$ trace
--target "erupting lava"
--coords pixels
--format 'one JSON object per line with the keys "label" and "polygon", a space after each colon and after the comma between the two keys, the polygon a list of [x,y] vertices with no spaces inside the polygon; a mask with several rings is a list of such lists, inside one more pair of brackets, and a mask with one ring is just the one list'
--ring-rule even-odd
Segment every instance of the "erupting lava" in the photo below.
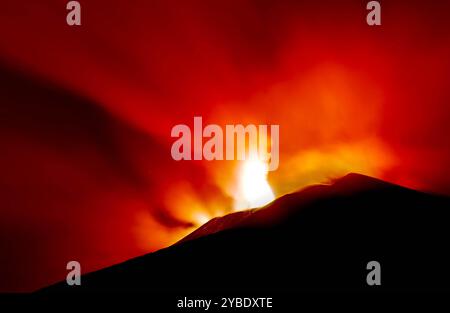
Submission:
{"label": "erupting lava", "polygon": [[267,180],[268,168],[268,164],[257,157],[251,157],[244,162],[240,171],[239,184],[239,195],[236,200],[235,205],[236,210],[259,207],[266,205],[275,199],[273,192]]}

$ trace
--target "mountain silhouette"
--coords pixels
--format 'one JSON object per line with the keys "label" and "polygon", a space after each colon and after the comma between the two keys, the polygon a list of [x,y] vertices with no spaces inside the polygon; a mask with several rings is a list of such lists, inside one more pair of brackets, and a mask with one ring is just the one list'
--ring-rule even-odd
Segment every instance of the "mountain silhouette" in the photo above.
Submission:
{"label": "mountain silhouette", "polygon": [[[285,292],[307,290],[439,290],[446,289],[450,277],[448,243],[450,236],[449,217],[450,201],[448,197],[416,191],[359,174],[350,174],[327,185],[310,186],[298,192],[283,196],[263,208],[234,213],[210,221],[174,245],[164,249],[82,276],[82,286],[67,286],[65,281],[46,288],[40,292],[143,291],[165,292],[226,291],[274,291]],[[369,286],[365,280],[369,271],[366,267],[369,261],[378,261],[381,266],[381,286]]]}

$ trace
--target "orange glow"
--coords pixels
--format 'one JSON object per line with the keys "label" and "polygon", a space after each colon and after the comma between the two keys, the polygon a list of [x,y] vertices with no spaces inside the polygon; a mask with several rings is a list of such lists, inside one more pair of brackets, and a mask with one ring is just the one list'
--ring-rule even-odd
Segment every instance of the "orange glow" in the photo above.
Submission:
{"label": "orange glow", "polygon": [[[198,163],[212,179],[212,183],[216,189],[215,193],[206,194],[191,181],[185,180],[172,182],[163,192],[164,206],[173,218],[191,225],[190,231],[213,218],[238,210],[263,206],[284,194],[298,190],[310,184],[323,183],[351,172],[355,172],[382,178],[397,162],[395,155],[377,134],[379,123],[380,109],[383,99],[379,90],[366,78],[341,66],[333,64],[323,64],[301,75],[273,85],[263,92],[259,92],[245,102],[235,103],[228,103],[215,107],[211,113],[215,117],[211,121],[222,125],[238,123],[244,124],[267,125],[280,124],[280,159],[279,168],[272,172],[267,172],[267,165],[251,153],[257,151],[257,147],[247,147],[247,152],[253,155],[245,161],[215,161]],[[174,241],[170,236],[159,238],[162,247]],[[179,231],[167,230],[175,237],[183,235]],[[230,112],[223,108],[234,108]]]}
{"label": "orange glow", "polygon": [[168,246],[175,243],[181,238],[185,236],[195,229],[194,226],[187,228],[183,227],[171,228],[166,227],[157,222],[145,209],[137,213],[135,217],[135,221],[134,234],[136,235],[138,247],[144,252],[151,251],[161,248],[161,245]]}
{"label": "orange glow", "polygon": [[297,190],[308,185],[326,182],[344,175],[351,172],[360,173],[376,177],[383,176],[384,172],[388,170],[394,166],[396,162],[395,158],[386,146],[379,140],[375,138],[367,139],[350,143],[338,143],[318,148],[305,149],[291,156],[274,176],[273,183],[278,193],[283,194]]}

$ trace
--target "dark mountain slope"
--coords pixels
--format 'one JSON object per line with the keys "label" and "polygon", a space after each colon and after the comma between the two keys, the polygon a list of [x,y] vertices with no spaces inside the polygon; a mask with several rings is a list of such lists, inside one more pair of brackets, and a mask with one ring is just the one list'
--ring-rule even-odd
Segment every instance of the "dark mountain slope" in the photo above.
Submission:
{"label": "dark mountain slope", "polygon": [[[240,212],[212,220],[180,242],[170,247],[82,277],[82,287],[69,287],[63,282],[43,290],[44,292],[123,291],[166,291],[177,292],[242,290],[263,291],[332,290],[347,290],[375,288],[389,290],[434,289],[450,289],[447,283],[450,277],[448,245],[450,236],[449,220],[450,198],[415,191],[358,174],[350,174],[329,185],[313,186],[278,199],[263,209]],[[382,286],[370,287],[366,284],[367,262],[377,260],[381,265]]]}

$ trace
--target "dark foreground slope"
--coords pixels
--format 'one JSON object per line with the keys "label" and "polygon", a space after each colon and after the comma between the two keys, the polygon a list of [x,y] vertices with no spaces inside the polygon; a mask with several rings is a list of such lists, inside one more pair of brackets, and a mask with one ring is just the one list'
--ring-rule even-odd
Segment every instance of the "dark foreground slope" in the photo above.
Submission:
{"label": "dark foreground slope", "polygon": [[450,289],[449,222],[450,198],[426,194],[357,174],[350,174],[330,185],[314,186],[293,194],[282,197],[264,209],[238,213],[213,220],[174,246],[123,263],[82,277],[82,285],[75,288],[66,286],[65,282],[46,288],[41,292],[126,291],[169,291],[173,292],[228,291],[246,291],[348,290],[373,288],[366,285],[367,263],[376,259],[381,265],[382,285],[374,288],[387,290],[436,289]]}

